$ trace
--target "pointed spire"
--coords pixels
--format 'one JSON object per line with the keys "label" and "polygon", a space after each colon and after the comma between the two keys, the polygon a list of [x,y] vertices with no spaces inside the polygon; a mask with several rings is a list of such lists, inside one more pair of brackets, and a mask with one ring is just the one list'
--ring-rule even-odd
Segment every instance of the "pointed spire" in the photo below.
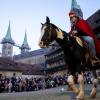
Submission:
{"label": "pointed spire", "polygon": [[5,38],[10,39],[11,39],[11,30],[10,26],[10,22],[9,20],[9,24],[6,36],[5,37]]}
{"label": "pointed spire", "polygon": [[9,43],[14,44],[16,43],[12,40],[11,33],[10,22],[9,20],[9,24],[6,36],[4,38],[3,37],[2,44],[5,43]]}
{"label": "pointed spire", "polygon": [[26,31],[25,29],[25,34],[23,43],[21,47],[22,48],[26,49],[30,49],[30,48],[27,41],[27,36]]}
{"label": "pointed spire", "polygon": [[76,0],[72,0],[71,7],[71,11],[74,11],[77,15],[79,18],[83,18],[83,13],[80,7],[80,5],[78,5]]}
{"label": "pointed spire", "polygon": [[28,44],[27,39],[26,31],[25,29],[25,34],[23,44]]}

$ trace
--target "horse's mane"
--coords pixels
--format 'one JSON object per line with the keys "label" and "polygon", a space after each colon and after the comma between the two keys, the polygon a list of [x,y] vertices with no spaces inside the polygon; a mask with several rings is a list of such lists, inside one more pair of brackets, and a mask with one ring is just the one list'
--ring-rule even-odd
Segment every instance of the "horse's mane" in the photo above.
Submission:
{"label": "horse's mane", "polygon": [[66,32],[60,28],[55,25],[51,23],[50,23],[52,26],[58,30],[60,29],[64,34],[67,34],[67,32]]}

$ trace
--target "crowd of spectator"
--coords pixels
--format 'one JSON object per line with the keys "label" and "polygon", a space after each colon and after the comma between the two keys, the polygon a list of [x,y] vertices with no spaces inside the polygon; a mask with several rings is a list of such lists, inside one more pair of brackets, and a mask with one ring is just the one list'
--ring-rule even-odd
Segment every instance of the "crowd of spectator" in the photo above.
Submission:
{"label": "crowd of spectator", "polygon": [[66,85],[67,83],[67,78],[65,74],[62,78],[61,76],[51,77],[49,76],[45,78],[32,78],[28,79],[28,78],[23,79],[25,78],[16,77],[16,75],[14,75],[10,78],[6,77],[2,77],[1,75],[0,80],[0,93],[3,92],[16,92],[31,91],[36,91],[42,89],[51,88],[52,87],[56,87],[62,85]]}
{"label": "crowd of spectator", "polygon": [[90,71],[86,71],[84,74],[85,78],[85,82],[88,84],[92,84],[93,76]]}
{"label": "crowd of spectator", "polygon": [[[43,89],[51,88],[56,87],[63,85],[67,85],[68,84],[67,79],[68,76],[65,74],[63,76],[59,76],[51,77],[50,76],[43,78],[29,78],[31,79],[26,78],[22,78],[16,77],[15,73],[11,78],[0,76],[0,93],[5,92],[16,92],[31,91],[35,91]],[[86,72],[85,75],[85,77],[86,83],[91,84],[92,82],[92,77],[90,72]]]}

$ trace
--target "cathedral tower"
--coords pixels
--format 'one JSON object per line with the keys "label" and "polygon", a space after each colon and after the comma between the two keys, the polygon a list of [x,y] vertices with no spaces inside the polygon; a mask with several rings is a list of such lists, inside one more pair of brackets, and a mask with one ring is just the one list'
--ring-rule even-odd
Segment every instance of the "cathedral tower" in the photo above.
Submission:
{"label": "cathedral tower", "polygon": [[12,58],[13,56],[13,47],[15,43],[12,38],[11,35],[10,22],[9,23],[9,24],[6,36],[5,36],[1,42],[2,44],[2,57]]}

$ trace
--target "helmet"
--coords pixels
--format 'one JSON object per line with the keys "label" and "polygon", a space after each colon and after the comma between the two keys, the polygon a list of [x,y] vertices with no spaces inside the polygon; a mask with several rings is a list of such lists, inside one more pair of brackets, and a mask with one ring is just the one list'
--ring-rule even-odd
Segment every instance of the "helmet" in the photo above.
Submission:
{"label": "helmet", "polygon": [[73,11],[70,11],[69,14],[69,16],[77,16],[78,18],[77,14]]}
{"label": "helmet", "polygon": [[83,14],[80,12],[76,12],[78,11],[71,10],[69,13],[69,17],[74,16],[78,17],[79,19],[83,19]]}

